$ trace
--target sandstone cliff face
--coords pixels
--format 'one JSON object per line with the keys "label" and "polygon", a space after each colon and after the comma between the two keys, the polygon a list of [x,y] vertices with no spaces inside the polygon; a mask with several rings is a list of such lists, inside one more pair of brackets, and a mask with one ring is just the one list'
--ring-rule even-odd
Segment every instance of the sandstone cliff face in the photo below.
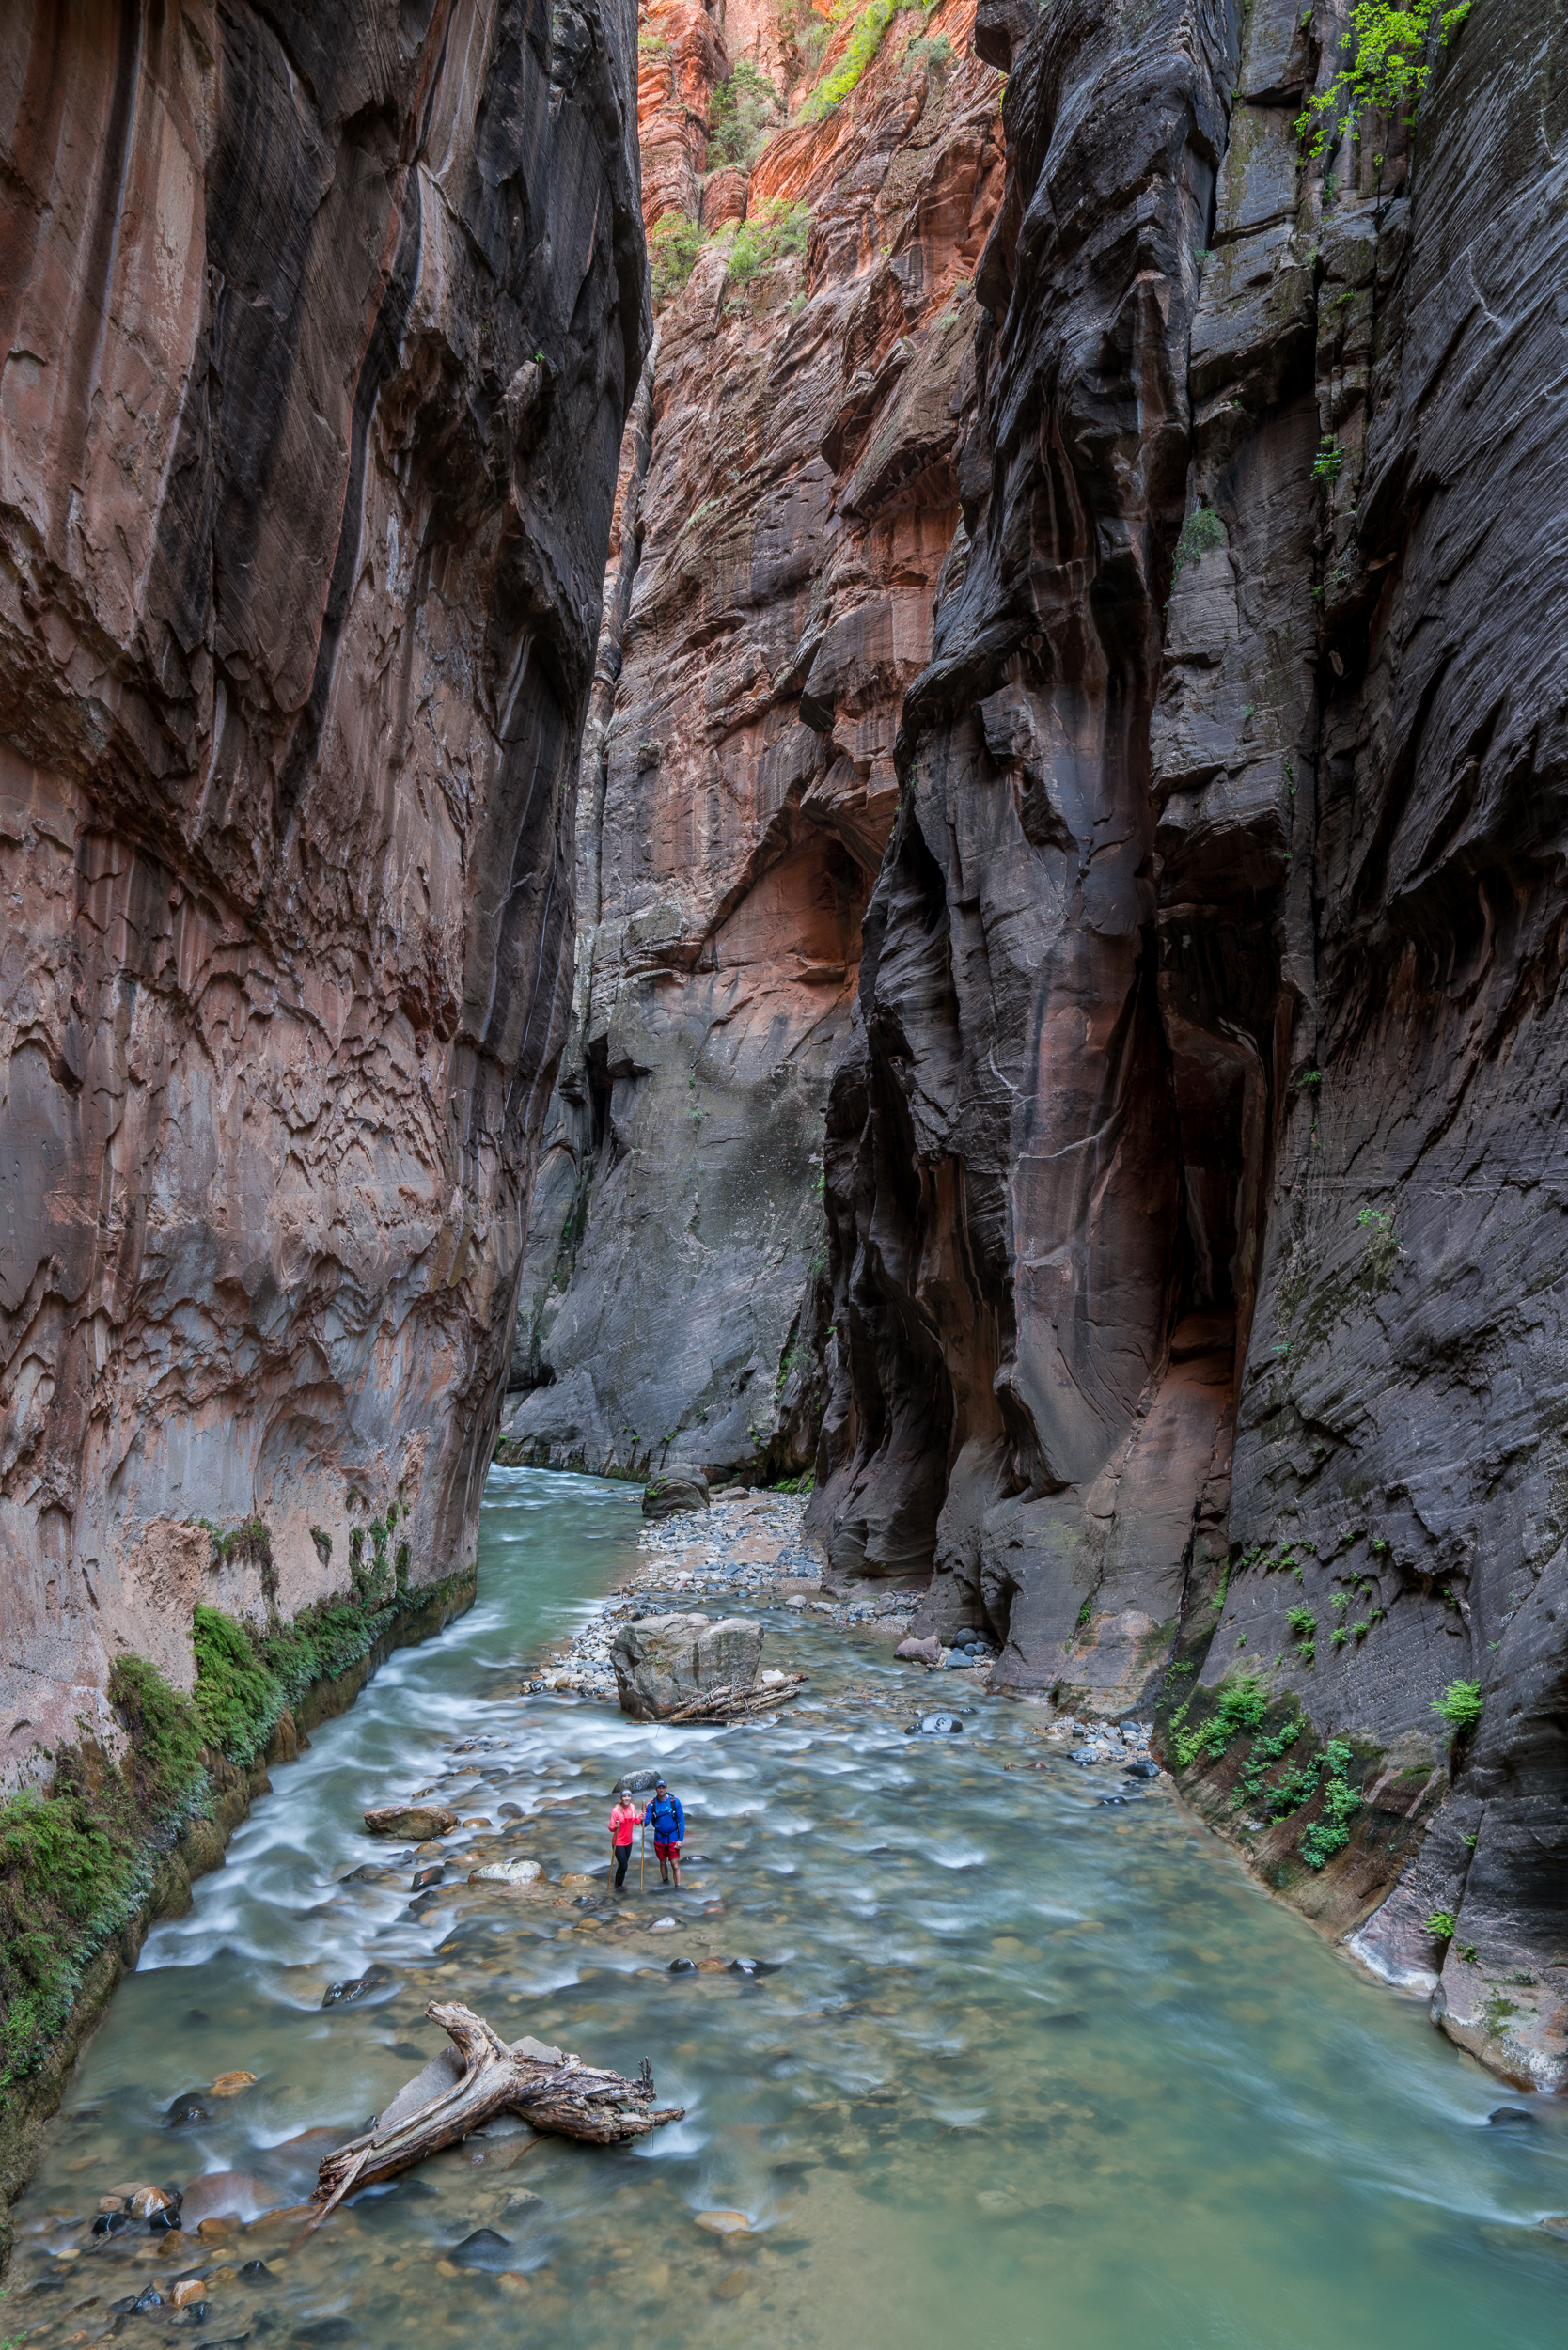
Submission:
{"label": "sandstone cliff face", "polygon": [[[572,789],[620,434],[649,335],[631,100],[633,22],[619,4],[364,0],[302,8],[194,4],[178,10],[12,8],[0,30],[0,1505],[4,1760],[13,1775],[79,1726],[114,1739],[102,1684],[115,1652],[143,1650],[187,1687],[192,1600],[286,1613],[348,1582],[353,1523],[400,1494],[413,1585],[467,1565],[508,1356],[534,1150],[566,1024],[572,933]],[[267,1528],[220,1554],[195,1519]]]}
{"label": "sandstone cliff face", "polygon": [[[985,1622],[1005,1637],[1003,1681],[1110,1713],[1190,1703],[1247,1673],[1354,1753],[1361,1800],[1347,1846],[1321,1871],[1200,1753],[1190,1788],[1276,1884],[1390,1976],[1431,1985],[1453,2035],[1522,2081],[1568,2081],[1561,1356],[1567,1246],[1556,1133],[1568,1058],[1560,997],[1568,629],[1556,554],[1568,502],[1560,316],[1568,202],[1552,12],[1527,0],[1479,0],[1422,100],[1416,140],[1371,116],[1305,165],[1293,120],[1339,52],[1334,12],[1175,1],[1137,12],[1051,0],[1032,29],[988,10],[981,37],[1010,48],[1007,198],[979,274],[978,415],[957,460],[971,552],[902,718],[900,819],[867,916],[859,1001],[827,1120],[836,1362],[814,1515],[839,1574],[934,1566],[926,1623]],[[1481,1728],[1453,1746],[1432,1702],[1455,1680],[1482,1684]]]}
{"label": "sandstone cliff face", "polygon": [[[643,26],[641,95],[647,212],[745,224],[778,248],[752,275],[734,239],[712,238],[660,318],[657,348],[627,437],[579,804],[579,962],[573,1023],[541,1164],[512,1376],[525,1390],[506,1425],[519,1457],[588,1467],[802,1468],[812,1458],[823,1374],[810,1292],[827,1270],[820,1186],[822,1114],[860,967],[862,915],[895,812],[894,743],[902,692],[931,656],[933,599],[960,520],[953,456],[974,394],[972,277],[1003,180],[996,70],[966,56],[973,10],[954,0],[929,16],[899,15],[856,90],[820,120],[779,126],[748,173],[707,164],[702,109],[731,64],[713,23],[691,8],[651,9]],[[726,27],[746,55],[770,69],[783,43],[765,10]]]}

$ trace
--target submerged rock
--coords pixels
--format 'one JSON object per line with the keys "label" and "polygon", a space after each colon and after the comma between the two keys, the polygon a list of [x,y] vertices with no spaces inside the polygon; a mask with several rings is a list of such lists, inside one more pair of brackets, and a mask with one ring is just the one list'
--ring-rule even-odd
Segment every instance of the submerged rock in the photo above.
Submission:
{"label": "submerged rock", "polygon": [[920,1716],[916,1727],[917,1734],[932,1735],[942,1734],[961,1734],[964,1729],[961,1717],[947,1712],[933,1712]]}
{"label": "submerged rock", "polygon": [[341,2004],[353,2003],[390,1983],[393,1979],[389,1969],[373,1966],[359,1978],[346,1980],[330,1985],[322,1997],[321,2007],[325,2009]]}

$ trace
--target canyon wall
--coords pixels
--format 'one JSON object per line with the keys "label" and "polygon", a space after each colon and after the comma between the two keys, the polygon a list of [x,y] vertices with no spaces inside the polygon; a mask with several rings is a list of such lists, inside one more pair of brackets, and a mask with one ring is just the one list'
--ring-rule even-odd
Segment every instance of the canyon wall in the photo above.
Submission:
{"label": "canyon wall", "polygon": [[[834,1346],[813,1518],[839,1578],[932,1568],[924,1628],[985,1624],[1004,1641],[998,1682],[1081,1712],[1160,1713],[1184,1787],[1269,1880],[1392,1980],[1430,1989],[1448,2030],[1521,2082],[1568,2083],[1568,1616],[1563,1416],[1564,788],[1568,778],[1568,610],[1559,579],[1568,485],[1561,293],[1568,202],[1560,12],[1540,0],[1479,0],[1433,64],[1413,137],[1402,108],[1340,122],[1312,160],[1294,121],[1334,72],[1348,11],[1202,0],[1050,0],[1039,13],[982,9],[979,37],[1006,62],[1007,195],[977,274],[976,410],[956,456],[968,559],[938,603],[932,660],[903,702],[897,825],[865,918],[858,1002],[830,1094],[826,1157]],[[1262,1747],[1226,1730],[1221,1685],[1318,1754],[1332,1738],[1357,1799],[1321,1867],[1290,1804],[1260,1793]],[[1479,1729],[1433,1710],[1452,1684],[1474,1683]]]}
{"label": "canyon wall", "polygon": [[[521,1301],[508,1457],[600,1470],[686,1465],[775,1475],[810,1464],[825,1380],[826,1237],[821,1198],[822,1113],[856,986],[864,908],[894,819],[894,743],[904,689],[930,660],[934,594],[962,559],[954,453],[974,397],[974,273],[1003,184],[996,70],[970,55],[970,0],[896,15],[855,88],[815,118],[810,94],[846,54],[853,17],[808,72],[769,8],[720,16],[656,2],[644,15],[639,93],[645,196],[659,283],[664,235],[690,222],[683,287],[671,288],[627,438],[579,795],[578,977],[571,1033],[542,1152]],[[776,76],[778,116],[745,169],[710,151],[709,116],[737,60]]]}
{"label": "canyon wall", "polygon": [[0,997],[0,1719],[8,1775],[36,1775],[57,1738],[119,1736],[102,1692],[114,1655],[140,1650],[188,1688],[195,1600],[259,1618],[347,1588],[355,1528],[400,1499],[400,1579],[414,1589],[469,1566],[510,1342],[534,1152],[568,1022],[574,793],[619,443],[650,335],[633,105],[633,11],[607,0],[334,0],[328,5],[12,8],[0,33],[0,882],[5,906]]}

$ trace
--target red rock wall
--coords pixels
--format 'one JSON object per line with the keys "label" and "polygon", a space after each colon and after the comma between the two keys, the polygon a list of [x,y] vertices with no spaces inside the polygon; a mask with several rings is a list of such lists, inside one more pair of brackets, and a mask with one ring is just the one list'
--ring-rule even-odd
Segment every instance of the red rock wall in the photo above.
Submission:
{"label": "red rock wall", "polygon": [[[662,311],[643,415],[632,428],[582,787],[578,1003],[541,1171],[513,1374],[527,1389],[507,1424],[524,1457],[594,1467],[690,1463],[718,1471],[806,1465],[814,1445],[823,1361],[802,1331],[802,1304],[827,1266],[820,1191],[822,1109],[857,982],[863,912],[895,814],[894,743],[903,691],[931,656],[933,605],[960,521],[955,456],[973,398],[973,274],[1001,191],[997,74],[969,55],[972,8],[951,0],[930,16],[899,15],[855,93],[819,123],[801,120],[806,84],[786,94],[792,108],[746,176],[729,167],[704,178],[698,94],[729,60],[696,10],[652,8],[644,21],[641,90],[647,212],[766,220],[775,206],[809,212],[804,249],[743,282],[722,239],[704,246],[684,290]],[[776,20],[760,11],[723,31],[765,68],[783,49]],[[907,54],[914,40],[949,44],[949,60]]]}
{"label": "red rock wall", "polygon": [[5,907],[0,1019],[0,1750],[12,1773],[84,1719],[112,1733],[100,1693],[114,1653],[147,1650],[187,1686],[192,1599],[260,1606],[257,1571],[223,1570],[193,1520],[267,1522],[284,1613],[348,1582],[350,1525],[400,1494],[415,1584],[468,1564],[505,1366],[535,1148],[566,1023],[572,932],[572,793],[619,444],[648,335],[630,100],[633,26],[618,8],[352,0],[316,8],[48,7],[8,9],[0,35],[0,883]]}

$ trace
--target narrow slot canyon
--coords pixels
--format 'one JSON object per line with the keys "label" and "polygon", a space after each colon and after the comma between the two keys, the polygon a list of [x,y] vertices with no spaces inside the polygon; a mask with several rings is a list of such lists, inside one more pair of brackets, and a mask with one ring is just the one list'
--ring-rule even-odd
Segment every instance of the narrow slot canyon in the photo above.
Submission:
{"label": "narrow slot canyon", "polygon": [[[1568,1416],[1563,1413],[1568,763],[1565,28],[1551,0],[24,0],[0,28],[0,2248],[16,2343],[54,2350],[188,2326],[204,2342],[756,2342],[1033,2340],[1046,2317],[1093,2340],[1366,2341],[1449,2322],[1544,2346],[1568,2259]],[[323,2213],[322,2158],[447,2087],[430,2017],[457,2000],[528,2066],[601,2067],[562,2148],[520,2103]],[[609,1797],[660,1821],[632,1891],[603,1855]],[[1149,2191],[1148,2307],[1105,2214]],[[1345,2295],[1318,2275],[1298,2201],[1344,2245]]]}

